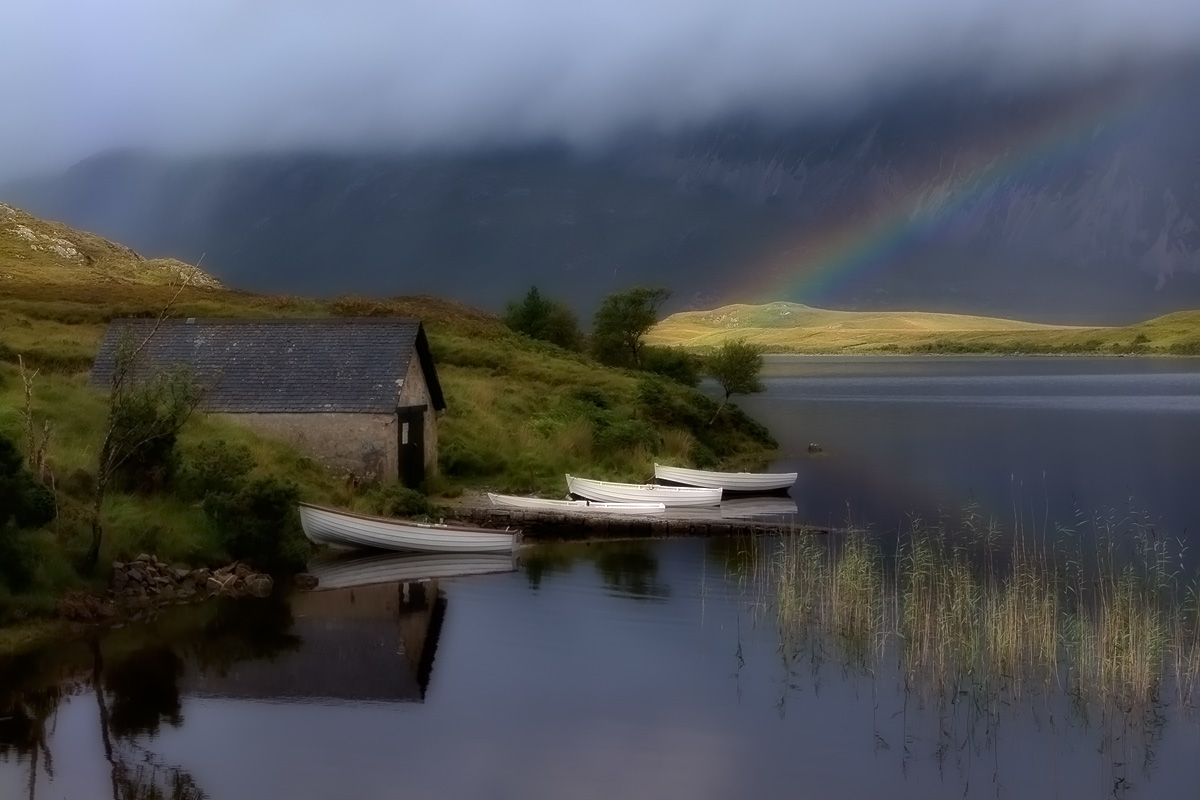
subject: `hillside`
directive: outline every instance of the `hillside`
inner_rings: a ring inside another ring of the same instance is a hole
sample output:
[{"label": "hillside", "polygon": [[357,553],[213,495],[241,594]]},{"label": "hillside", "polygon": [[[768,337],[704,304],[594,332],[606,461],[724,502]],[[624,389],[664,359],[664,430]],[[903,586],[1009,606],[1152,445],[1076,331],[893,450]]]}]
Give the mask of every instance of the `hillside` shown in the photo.
[{"label": "hillside", "polygon": [[989,317],[925,312],[852,312],[821,309],[799,304],[779,302],[762,305],[729,305],[709,311],[679,312],[661,321],[646,338],[652,344],[702,348],[712,347],[728,339],[740,338],[759,345],[771,352],[819,353],[920,352],[962,353],[967,352],[1078,352],[1082,353],[1131,352],[1186,354],[1200,352],[1200,311],[1180,312],[1133,325],[1116,327],[1088,327],[1060,326]]},{"label": "hillside", "polygon": [[92,234],[78,231],[60,223],[44,221],[14,207],[0,203],[0,288],[12,288],[22,284],[84,286],[98,284],[159,286],[178,281],[186,274],[193,285],[212,288],[221,286],[216,279],[194,267],[174,259],[146,259],[131,249]]}]

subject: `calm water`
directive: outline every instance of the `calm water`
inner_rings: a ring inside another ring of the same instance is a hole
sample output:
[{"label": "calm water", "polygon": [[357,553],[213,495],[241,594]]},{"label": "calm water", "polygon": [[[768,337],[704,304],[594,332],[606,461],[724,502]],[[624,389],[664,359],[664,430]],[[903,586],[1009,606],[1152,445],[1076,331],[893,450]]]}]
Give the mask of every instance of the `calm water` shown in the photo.
[{"label": "calm water", "polygon": [[[1200,783],[1200,724],[1188,705],[1169,691],[1148,707],[1110,708],[1081,703],[1056,687],[1027,687],[1016,697],[929,697],[907,684],[894,657],[866,671],[827,630],[781,640],[767,539],[752,556],[745,541],[715,539],[532,546],[518,564],[486,557],[438,560],[407,557],[316,565],[329,589],[287,597],[177,609],[157,621],[0,660],[0,798],[523,798],[723,798],[771,796],[826,798],[1193,798]],[[936,359],[773,359],[767,393],[742,403],[773,429],[802,478],[793,492],[803,518],[839,525],[848,518],[887,530],[911,513],[934,514],[972,500],[984,511],[1040,529],[1083,510],[1111,516],[1137,514],[1172,534],[1186,535],[1200,524],[1200,503],[1191,492],[1200,464],[1200,362],[1120,359]],[[809,441],[825,447],[819,457],[806,454]],[[355,585],[368,572],[383,583]]]},{"label": "calm water", "polygon": [[[768,392],[737,401],[772,430],[784,453],[777,466],[801,472],[792,493],[805,520],[838,527],[848,520],[878,529],[896,528],[910,513],[929,517],[973,503],[987,516],[1037,529],[1075,523],[1080,513],[1091,519],[1118,521],[1135,516],[1171,536],[1196,536],[1200,520],[1200,359],[1070,358],[875,358],[771,357],[766,368]],[[806,449],[809,442],[822,444],[824,453],[810,457]]]},{"label": "calm water", "polygon": [[833,798],[1071,797],[1194,797],[1200,774],[1195,748],[1200,726],[1173,704],[1116,716],[1078,707],[1056,692],[1025,692],[1017,702],[941,705],[909,692],[887,668],[863,675],[820,643],[783,651],[760,568],[739,553],[745,543],[716,539],[534,547],[515,572],[314,592],[292,598],[182,609],[151,626],[129,628],[0,662],[0,797],[421,798],[720,798],[782,796]]}]

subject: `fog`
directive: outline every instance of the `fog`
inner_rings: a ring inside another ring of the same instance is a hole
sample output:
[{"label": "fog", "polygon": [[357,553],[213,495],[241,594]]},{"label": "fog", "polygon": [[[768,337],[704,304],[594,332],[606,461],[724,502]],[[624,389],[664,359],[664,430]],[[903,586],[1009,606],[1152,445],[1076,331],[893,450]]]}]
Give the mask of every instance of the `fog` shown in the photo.
[{"label": "fog", "polygon": [[1200,4],[1192,0],[863,0],[857,3],[767,0],[338,0],[6,0],[0,37],[0,74],[5,82],[0,122],[0,179],[62,168],[97,151],[124,146],[177,154],[300,149],[451,149],[550,141],[588,148],[629,129],[673,130],[739,112],[800,116],[869,103],[899,84],[969,73],[998,88],[1069,80],[1200,47]]}]

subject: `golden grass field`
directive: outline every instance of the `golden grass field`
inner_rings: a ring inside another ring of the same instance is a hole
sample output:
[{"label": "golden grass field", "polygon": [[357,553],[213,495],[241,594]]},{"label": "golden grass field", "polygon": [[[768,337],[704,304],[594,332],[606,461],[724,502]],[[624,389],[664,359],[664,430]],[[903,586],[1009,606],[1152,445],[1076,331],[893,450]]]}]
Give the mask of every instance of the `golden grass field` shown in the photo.
[{"label": "golden grass field", "polygon": [[661,321],[646,337],[649,344],[676,346],[702,350],[732,339],[743,339],[776,353],[972,353],[1123,353],[1200,354],[1200,311],[1180,312],[1133,325],[1118,327],[1084,327],[1051,325],[999,318],[931,312],[866,312],[826,310],[793,303],[777,302],[761,305],[734,304],[707,311],[678,312]]}]

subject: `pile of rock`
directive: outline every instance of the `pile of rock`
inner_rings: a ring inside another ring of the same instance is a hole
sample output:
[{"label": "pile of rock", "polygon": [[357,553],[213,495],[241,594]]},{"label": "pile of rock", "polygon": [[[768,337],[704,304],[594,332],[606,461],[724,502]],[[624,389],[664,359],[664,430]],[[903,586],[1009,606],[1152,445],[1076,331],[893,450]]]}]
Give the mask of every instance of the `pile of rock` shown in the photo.
[{"label": "pile of rock", "polygon": [[125,597],[149,597],[164,602],[202,598],[215,595],[238,597],[250,596],[265,597],[272,592],[273,581],[270,576],[256,572],[246,564],[237,562],[218,569],[173,567],[151,555],[142,554],[133,562],[114,562],[110,593]]},{"label": "pile of rock", "polygon": [[120,616],[139,618],[145,612],[161,606],[189,603],[213,597],[265,597],[271,594],[274,584],[271,576],[256,572],[246,564],[237,562],[218,569],[174,567],[152,555],[143,554],[129,562],[112,562],[112,576],[109,591],[103,595],[72,593],[63,598],[58,605],[59,614],[70,619],[93,621]]}]

